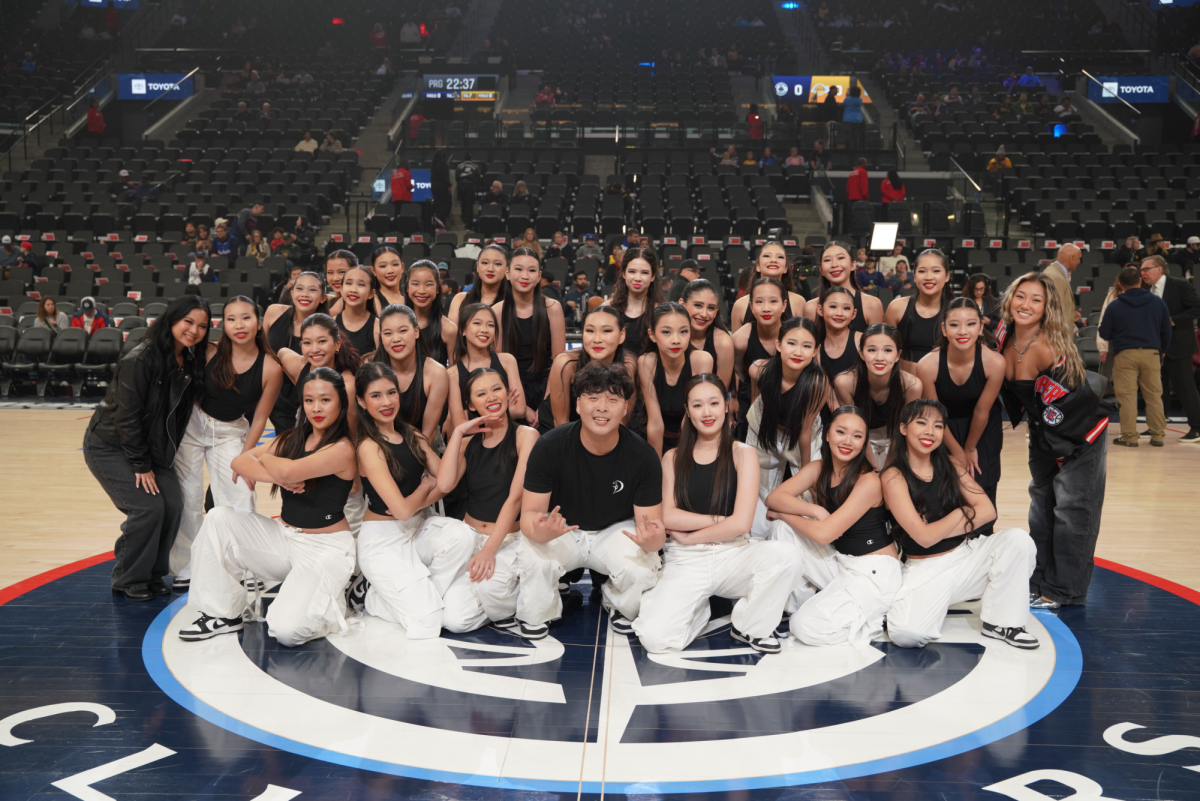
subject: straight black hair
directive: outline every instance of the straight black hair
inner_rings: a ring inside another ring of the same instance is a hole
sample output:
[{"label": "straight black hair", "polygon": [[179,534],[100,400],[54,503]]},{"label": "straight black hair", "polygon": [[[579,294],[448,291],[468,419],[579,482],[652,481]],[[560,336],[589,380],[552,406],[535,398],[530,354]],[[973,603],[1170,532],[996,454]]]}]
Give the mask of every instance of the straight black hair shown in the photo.
[{"label": "straight black hair", "polygon": [[442,337],[441,279],[439,270],[434,262],[422,258],[406,268],[400,282],[400,291],[404,304],[415,312],[415,308],[408,296],[408,284],[412,274],[418,270],[429,270],[435,279],[435,294],[429,308],[427,326],[420,329],[420,337],[429,356],[444,365],[448,362],[448,353]]},{"label": "straight black hair", "polygon": [[[673,492],[676,506],[685,511],[697,512],[690,504],[689,491],[691,469],[694,463],[693,456],[698,434],[685,411],[678,443],[675,449],[675,472]],[[728,503],[729,475],[735,469],[733,461],[733,438],[731,426],[721,424],[717,458],[715,462],[711,503],[710,509],[724,509]],[[685,409],[687,408],[687,399],[694,388],[709,383],[716,387],[723,398],[727,398],[728,390],[718,376],[710,373],[702,373],[691,378],[684,387]]]},{"label": "straight black hair", "polygon": [[780,317],[781,324],[791,319],[790,301],[788,293],[782,284],[777,279],[767,277],[755,279],[747,295],[749,299],[747,305],[747,322],[753,326],[753,336],[759,336],[758,325],[758,318],[753,315],[753,301],[754,293],[760,286],[772,286],[777,290],[783,302],[783,307]]},{"label": "straight black hair", "polygon": [[[937,502],[936,507],[930,504],[922,485],[926,483],[917,477],[910,463],[907,443],[897,449],[893,466],[897,468],[905,479],[910,498],[917,513],[929,524],[939,520],[956,509],[961,509],[967,520],[966,529],[968,533],[974,530],[975,509],[964,497],[957,470],[951,461],[948,449],[944,442],[930,454],[933,471],[931,482]],[[943,403],[933,399],[921,398],[911,402],[904,407],[900,423],[907,425],[929,410],[933,410],[945,421],[949,415]]]},{"label": "straight black hair", "polygon": [[[545,300],[536,286],[533,292],[533,312],[532,316],[533,334],[532,350],[533,355],[532,373],[539,373],[547,367],[547,359],[550,349],[550,323]],[[503,341],[504,351],[516,357],[521,350],[522,342],[515,305],[515,291],[510,288],[502,312],[501,326],[503,333]],[[537,260],[539,275],[543,268],[541,256],[530,247],[517,247],[509,256],[510,267],[513,259],[522,256],[530,257]]]},{"label": "straight black hair", "polygon": [[325,329],[340,345],[335,354],[333,369],[340,373],[349,372],[353,375],[359,369],[361,358],[352,342],[342,331],[334,319],[325,313],[314,313],[304,320],[301,326],[301,340],[307,329],[315,326]]},{"label": "straight black hair", "polygon": [[[404,477],[403,469],[380,432],[375,421],[366,410],[364,402],[370,383],[380,379],[388,379],[400,394],[397,376],[389,365],[379,362],[367,362],[360,367],[355,377],[356,396],[360,409],[358,416],[358,436],[355,446],[368,439],[376,443],[384,455],[386,463],[394,481],[399,486]],[[422,466],[426,466],[425,452],[421,445],[424,439],[420,431],[398,416],[394,421],[395,430],[399,433],[414,456]]]},{"label": "straight black hair", "polygon": [[[821,257],[823,258],[824,253],[835,247],[843,249],[848,255],[851,262],[851,266],[849,270],[849,284],[857,291],[859,288],[857,284],[856,271],[853,267],[855,256],[855,250],[849,243],[839,240],[831,240],[822,248]],[[820,296],[819,303],[823,302],[826,291],[833,286],[820,270],[818,265]],[[820,260],[817,261],[819,266]]]},{"label": "straight black hair", "polygon": [[[348,399],[344,380],[340,372],[327,367],[318,367],[310,371],[297,385],[297,393],[301,400],[296,426],[278,435],[275,454],[280,457],[294,460],[302,458],[306,453],[313,453],[342,439],[352,441],[348,420]],[[313,430],[312,424],[303,410],[303,394],[305,386],[314,381],[324,381],[330,383],[334,388],[339,400],[338,416],[325,432],[314,449],[306,451],[306,443]],[[321,477],[305,480],[305,492],[315,492]],[[272,497],[278,492],[279,485],[272,486]]]},{"label": "straight black hair", "polygon": [[[653,330],[662,318],[670,314],[680,314],[688,321],[689,329],[689,343],[685,349],[685,357],[691,349],[690,340],[690,319],[684,307],[679,303],[668,301],[656,306],[651,315],[649,330]],[[657,347],[650,336],[646,336],[643,341],[642,354],[659,353]]]},{"label": "straight black hair", "polygon": [[718,301],[718,310],[712,326],[724,331],[730,333],[729,325],[725,321],[720,310],[721,295],[709,280],[702,278],[698,278],[688,283],[685,287],[679,302],[685,306],[692,295],[704,291],[712,292]]},{"label": "straight black hair", "polygon": [[639,259],[646,261],[651,267],[650,285],[647,290],[645,307],[639,323],[640,327],[643,332],[649,329],[651,316],[654,309],[666,299],[659,281],[660,264],[657,256],[651,248],[631,247],[624,253],[610,305],[618,311],[622,326],[625,322],[625,314],[628,302],[628,287],[625,281],[625,272],[633,261]]},{"label": "straight black hair", "polygon": [[[950,311],[961,308],[968,309],[976,313],[980,320],[980,330],[979,339],[983,341],[985,346],[995,349],[996,341],[993,333],[984,326],[982,320],[983,314],[979,307],[973,299],[961,296],[952,300],[946,307],[945,311],[942,315],[942,325],[944,326],[946,316]],[[944,331],[940,329],[938,338],[935,344],[935,348],[944,349],[948,347],[949,341]]]},{"label": "straight black hair", "polygon": [[[379,323],[381,331],[386,320],[394,315],[402,315],[406,317],[417,332],[417,336],[414,359],[415,363],[413,382],[416,386],[416,393],[412,416],[407,422],[420,430],[423,423],[424,404],[423,375],[424,365],[427,355],[422,339],[418,320],[414,311],[407,306],[400,304],[389,304],[382,311],[379,317]],[[373,361],[383,363],[391,369],[391,356],[382,346],[373,353]],[[408,389],[413,390],[412,383]]]},{"label": "straight black hair", "polygon": [[[896,346],[898,353],[902,351],[902,343],[900,335],[896,328],[886,323],[876,323],[869,326],[862,334],[859,345],[860,358],[855,365],[855,382],[854,405],[862,409],[869,409],[873,400],[870,393],[869,377],[865,357],[863,353],[869,338],[879,335],[888,336]],[[893,366],[889,381],[889,393],[884,408],[889,438],[895,438],[898,433],[898,428],[905,405],[905,399],[899,359]]]},{"label": "straight black hair", "polygon": [[[452,361],[456,363],[466,358],[468,351],[466,340],[465,330],[468,323],[476,314],[484,312],[490,315],[494,323],[498,323],[494,309],[487,304],[479,302],[470,304],[465,303],[460,307],[459,320],[457,321],[458,331],[452,356]],[[488,347],[489,352],[495,352],[495,338],[493,338]]]},{"label": "straight black hair", "polygon": [[[758,437],[759,446],[770,452],[793,449],[799,444],[806,422],[811,426],[811,418],[826,406],[829,395],[829,380],[824,370],[815,358],[802,370],[785,403],[783,396],[783,359],[777,351],[764,366],[758,381],[759,392],[762,408]],[[805,330],[816,339],[816,328],[814,323],[805,316],[786,320],[781,326],[778,337],[780,341],[792,331],[798,328]],[[780,441],[780,427],[786,430],[786,440]]]},{"label": "straight black hair", "polygon": [[[514,420],[506,407],[504,415],[506,426],[505,434],[499,447],[497,466],[498,472],[510,478],[515,471],[518,460],[516,437],[518,423]],[[469,398],[475,382],[489,375],[496,375],[504,387],[506,395],[510,389],[507,376],[503,371],[498,371],[489,367],[483,367],[472,370],[467,379],[467,398],[463,398],[471,416],[478,416],[470,407]]]},{"label": "straight black hair", "polygon": [[[233,343],[228,331],[223,330],[214,355],[208,363],[206,368],[217,387],[226,390],[232,389],[237,393],[236,382],[237,374],[233,367],[232,361]],[[226,309],[235,303],[244,303],[249,305],[255,314],[258,330],[253,340],[260,352],[269,353],[270,349],[266,337],[266,330],[258,313],[257,305],[251,298],[239,295],[228,300],[225,305]]]},{"label": "straight black hair", "polygon": [[[471,286],[463,300],[463,305],[483,302],[482,285],[478,272],[478,260],[485,251],[493,250],[504,256],[506,266],[509,260],[508,250],[501,244],[494,242],[488,242],[481,248],[476,260]],[[507,301],[511,294],[510,282],[502,275],[493,304],[503,301]]]},{"label": "straight black hair", "polygon": [[[860,451],[847,465],[841,481],[836,488],[830,486],[834,472],[832,450],[828,440],[828,427],[821,448],[822,465],[813,489],[815,503],[828,511],[832,507],[839,507],[844,504],[862,474],[874,471],[867,457],[870,446],[869,437],[864,437],[863,445]],[[865,412],[857,406],[846,405],[838,408],[830,416],[828,425],[832,426],[837,419],[845,415],[857,416],[863,421],[865,428],[869,430],[869,421]]]},{"label": "straight black hair", "polygon": [[[211,309],[206,299],[199,295],[185,294],[173,301],[150,329],[146,345],[152,368],[161,392],[169,393],[169,376],[177,367],[175,356],[175,342],[172,330],[173,326],[193,311],[198,310],[205,312],[209,326],[211,322]],[[198,392],[204,393],[205,361],[208,340],[203,340],[194,346],[182,348],[182,371],[190,377]]]},{"label": "straight black hair", "polygon": [[823,305],[825,301],[830,295],[837,294],[845,294],[850,300],[853,305],[853,296],[846,288],[838,286],[831,286],[829,289],[823,292],[819,304],[822,309],[817,315],[816,327],[818,344],[824,343],[827,331],[823,310]]}]

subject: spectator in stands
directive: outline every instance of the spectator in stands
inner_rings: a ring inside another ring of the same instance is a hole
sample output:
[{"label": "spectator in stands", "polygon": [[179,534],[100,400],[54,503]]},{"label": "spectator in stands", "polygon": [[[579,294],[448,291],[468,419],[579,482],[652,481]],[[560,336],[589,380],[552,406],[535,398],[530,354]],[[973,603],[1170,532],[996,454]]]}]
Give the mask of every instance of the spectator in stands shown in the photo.
[{"label": "spectator in stands", "polygon": [[29,241],[23,241],[20,245],[19,251],[20,255],[17,267],[27,267],[31,269],[35,275],[40,273],[40,266],[37,255],[34,253],[33,244]]},{"label": "spectator in stands", "polygon": [[584,234],[584,241],[578,250],[577,255],[577,259],[590,258],[603,262],[604,258],[603,251],[597,243],[596,235],[592,233]]},{"label": "spectator in stands", "polygon": [[0,241],[0,268],[3,272],[3,278],[6,279],[8,274],[9,269],[18,265],[20,261],[20,254],[18,249],[14,244],[12,236],[8,235],[4,235]]},{"label": "spectator in stands", "polygon": [[255,258],[260,267],[272,254],[272,250],[269,244],[266,240],[261,230],[254,229],[251,233],[249,242],[246,244],[244,255]]},{"label": "spectator in stands", "polygon": [[410,142],[416,142],[421,123],[427,119],[423,113],[421,107],[417,106],[414,110],[409,119],[408,136]]},{"label": "spectator in stands", "polygon": [[1074,107],[1069,96],[1064,96],[1059,104],[1054,108],[1054,112],[1059,118],[1064,118],[1077,116],[1078,112]]},{"label": "spectator in stands", "polygon": [[[736,149],[734,145],[731,143],[721,155],[720,164],[724,166],[737,166],[738,164]],[[715,156],[715,149],[710,150]]]},{"label": "spectator in stands", "polygon": [[100,109],[99,104],[99,100],[93,98],[89,103],[86,127],[89,137],[96,141],[97,145],[102,138],[106,127],[106,122],[103,113]]},{"label": "spectator in stands", "polygon": [[255,202],[250,207],[241,209],[237,216],[234,229],[234,236],[241,245],[249,242],[251,233],[258,224],[258,219],[263,213],[264,207],[262,202]]},{"label": "spectator in stands", "polygon": [[310,264],[315,258],[317,253],[314,229],[305,216],[296,216],[293,230],[289,235],[290,240],[288,244],[290,258],[302,264]]},{"label": "spectator in stands", "polygon": [[481,200],[481,205],[493,204],[503,206],[507,206],[510,201],[509,197],[503,190],[503,186],[499,180],[493,181],[489,190]]},{"label": "spectator in stands", "polygon": [[615,283],[614,279],[620,269],[626,248],[619,242],[613,244],[607,263],[607,268],[605,272],[606,278],[605,283]]},{"label": "spectator in stands", "polygon": [[814,141],[813,150],[808,159],[809,166],[813,169],[823,168],[827,170],[831,168],[832,164],[832,159],[830,154],[826,151],[823,140],[818,139]]},{"label": "spectator in stands", "polygon": [[193,249],[197,251],[203,250],[204,252],[211,253],[213,245],[209,229],[207,225],[201,223],[196,226],[196,235]]},{"label": "spectator in stands", "polygon": [[520,240],[514,243],[514,249],[517,247],[524,247],[532,249],[538,254],[539,258],[543,258],[543,251],[534,229],[531,227],[525,230]]},{"label": "spectator in stands", "polygon": [[920,115],[926,115],[930,113],[930,108],[927,102],[926,97],[923,93],[918,93],[913,102],[908,105],[906,109],[911,121],[915,121],[915,118]]},{"label": "spectator in stands", "polygon": [[893,248],[891,255],[885,256],[880,259],[881,270],[885,273],[885,278],[890,277],[897,269],[899,263],[903,262],[907,267],[908,263],[908,258],[904,254],[904,242],[897,240]]},{"label": "spectator in stands", "polygon": [[1163,235],[1159,233],[1155,233],[1151,235],[1149,243],[1146,248],[1146,257],[1157,255],[1166,259],[1170,254],[1170,247],[1169,243],[1165,241]]},{"label": "spectator in stands", "polygon": [[1008,76],[1003,80],[1002,84],[1007,92],[1012,92],[1019,82],[1019,78],[1015,70],[1010,72]]},{"label": "spectator in stands", "polygon": [[149,174],[143,174],[138,185],[133,190],[132,198],[140,209],[141,204],[147,201],[153,201],[157,199],[161,185],[156,183],[152,183]]},{"label": "spectator in stands", "polygon": [[760,168],[766,166],[777,166],[778,163],[773,154],[770,147],[764,148],[762,157],[758,160],[757,164]]},{"label": "spectator in stands", "polygon": [[408,160],[400,160],[391,177],[391,199],[393,203],[409,202],[413,201],[413,190],[414,186]]},{"label": "spectator in stands", "polygon": [[745,122],[746,120],[751,141],[762,141],[764,137],[764,121],[760,114],[757,104],[751,104]]},{"label": "spectator in stands", "polygon": [[1133,263],[1140,264],[1147,254],[1138,237],[1135,235],[1127,238],[1122,246],[1115,252],[1116,262],[1123,264]]},{"label": "spectator in stands", "polygon": [[34,327],[47,328],[57,333],[71,326],[71,322],[65,312],[59,311],[54,298],[49,296],[44,296],[39,300]]},{"label": "spectator in stands", "polygon": [[282,228],[276,227],[272,232],[271,237],[268,243],[271,249],[272,255],[280,255],[280,249],[286,246],[289,240]]},{"label": "spectator in stands", "polygon": [[859,158],[855,169],[851,171],[847,179],[847,198],[850,202],[861,201],[869,201],[869,182],[866,158]]},{"label": "spectator in stands", "polygon": [[252,94],[265,94],[266,88],[257,71],[252,71],[250,82],[246,85],[245,90]]},{"label": "spectator in stands", "polygon": [[864,140],[863,132],[864,126],[862,91],[861,85],[852,86],[842,106],[842,119],[843,125],[846,129],[848,142],[852,148],[862,148]]},{"label": "spectator in stands", "polygon": [[1035,115],[1037,110],[1035,106],[1029,99],[1027,93],[1020,93],[1017,102],[1013,108],[1019,119]]},{"label": "spectator in stands", "polygon": [[27,50],[21,63],[21,71],[28,74],[34,73],[37,69],[37,63],[33,53]]},{"label": "spectator in stands", "polygon": [[544,85],[541,90],[537,95],[535,99],[535,107],[546,109],[552,108],[556,100],[554,92],[550,85]]},{"label": "spectator in stands", "polygon": [[131,194],[134,186],[130,180],[130,172],[124,168],[118,171],[118,178],[109,188],[109,192],[114,198],[119,200],[128,194]]},{"label": "spectator in stands", "polygon": [[805,161],[804,156],[800,155],[798,147],[792,147],[785,161],[785,166],[790,167],[801,167],[805,166]]},{"label": "spectator in stands", "polygon": [[71,328],[82,328],[90,335],[103,328],[108,327],[108,317],[103,311],[99,309],[94,298],[89,296],[82,299],[78,309],[71,319]]},{"label": "spectator in stands", "polygon": [[236,255],[238,244],[234,237],[229,234],[227,225],[222,221],[217,224],[215,231],[215,235],[212,239],[210,251],[211,255],[230,257]]},{"label": "spectator in stands", "polygon": [[1075,292],[1071,283],[1073,274],[1080,264],[1082,257],[1082,250],[1074,244],[1064,244],[1058,250],[1055,261],[1048,265],[1043,271],[1058,291],[1063,311],[1063,321],[1067,329],[1063,332],[1070,342],[1074,339],[1075,324],[1079,319],[1079,313],[1075,303]]},{"label": "spectator in stands", "polygon": [[344,148],[340,140],[336,136],[333,131],[328,131],[323,141],[320,146],[319,150],[323,152],[342,153]]},{"label": "spectator in stands", "polygon": [[944,104],[940,95],[935,94],[932,102],[929,106],[927,114],[933,117],[939,117],[948,112],[947,108]]},{"label": "spectator in stands", "polygon": [[561,231],[556,231],[552,238],[552,242],[545,248],[543,253],[544,259],[559,258],[566,259],[569,263],[573,263],[576,258],[575,249],[570,243],[566,235]]},{"label": "spectator in stands", "polygon": [[1173,260],[1181,269],[1182,276],[1186,279],[1193,279],[1197,271],[1197,266],[1200,262],[1200,237],[1189,236],[1186,247],[1175,254]]},{"label": "spectator in stands", "polygon": [[518,180],[514,187],[514,193],[510,203],[520,203],[528,205],[532,210],[536,210],[538,203],[537,198],[529,192],[528,186],[524,180]]},{"label": "spectator in stands", "polygon": [[701,277],[698,263],[692,259],[686,259],[680,263],[677,276],[667,290],[667,300],[675,302],[679,302],[688,283]]},{"label": "spectator in stands", "polygon": [[1032,66],[1025,68],[1025,72],[1017,82],[1017,85],[1026,88],[1039,88],[1044,86],[1040,78],[1034,73],[1034,68]]},{"label": "spectator in stands", "polygon": [[1192,359],[1197,350],[1195,323],[1200,314],[1200,298],[1190,282],[1169,276],[1167,263],[1162,256],[1152,255],[1141,261],[1140,272],[1143,285],[1166,303],[1172,321],[1172,335],[1162,366],[1164,394],[1172,385],[1188,419],[1189,430],[1180,441],[1189,443],[1200,442],[1200,398],[1193,374]]},{"label": "spectator in stands", "polygon": [[840,87],[836,84],[829,86],[824,99],[822,102],[824,116],[827,121],[838,121],[841,117],[837,99],[840,92]]},{"label": "spectator in stands", "polygon": [[[386,50],[388,47],[388,41],[386,33],[383,28],[383,24],[376,21],[369,36],[369,43],[372,49],[377,50]],[[402,30],[401,41],[404,42],[404,35]],[[418,32],[418,42],[419,40],[419,30]]]},{"label": "spectator in stands", "polygon": [[906,258],[902,258],[896,262],[894,274],[886,278],[884,284],[887,288],[892,290],[894,294],[899,295],[906,290],[915,289],[915,283],[909,270],[909,264]]},{"label": "spectator in stands", "polygon": [[881,202],[885,205],[895,202],[899,202],[904,200],[906,195],[906,188],[897,171],[893,169],[888,171],[885,178],[881,183]]},{"label": "spectator in stands", "polygon": [[319,149],[319,143],[313,138],[310,130],[305,130],[302,139],[294,148],[295,152],[314,153]]},{"label": "spectator in stands", "polygon": [[985,274],[975,274],[970,277],[964,285],[961,295],[974,301],[980,310],[984,328],[994,334],[1000,318],[1000,311],[999,302],[992,292],[991,280]]},{"label": "spectator in stands", "polygon": [[1036,108],[1036,113],[1044,120],[1050,120],[1055,117],[1055,107],[1052,105],[1050,96],[1047,94],[1042,94]]},{"label": "spectator in stands", "polygon": [[590,282],[587,272],[579,269],[574,275],[572,288],[564,295],[564,301],[566,308],[567,323],[577,326],[587,308],[589,299],[598,295],[590,288]]},{"label": "spectator in stands", "polygon": [[757,160],[755,159],[754,152],[747,150],[745,156],[741,162],[742,166],[757,166]]},{"label": "spectator in stands", "polygon": [[233,116],[233,121],[248,124],[255,121],[257,115],[253,112],[249,111],[245,101],[238,101],[237,110]]},{"label": "spectator in stands", "polygon": [[291,303],[290,295],[293,288],[300,275],[305,269],[299,265],[291,265],[288,269],[288,273],[277,294],[277,302],[285,304]]},{"label": "spectator in stands", "polygon": [[1011,95],[1006,94],[999,105],[992,114],[994,118],[999,119],[1003,116],[1016,114],[1016,112]]},{"label": "spectator in stands", "polygon": [[966,99],[966,103],[970,105],[982,105],[985,103],[985,99],[981,93],[978,85],[972,85],[970,95]]},{"label": "spectator in stands", "polygon": [[[627,198],[627,193],[622,183],[618,181],[615,181],[609,185],[606,191],[606,194],[611,197]],[[636,235],[635,231],[629,233]]]},{"label": "spectator in stands", "polygon": [[557,301],[561,304],[563,301],[562,289],[550,279],[551,277],[544,270],[540,272],[539,281],[539,290],[543,297],[549,298]]},{"label": "spectator in stands", "polygon": [[186,283],[190,286],[198,286],[203,283],[219,281],[219,276],[208,261],[208,254],[201,251],[189,254],[191,259],[187,269]]},{"label": "spectator in stands", "polygon": [[120,24],[119,13],[113,0],[109,0],[106,11],[104,27],[109,36],[114,38],[118,35]]},{"label": "spectator in stands", "polygon": [[389,58],[384,58],[382,62],[375,72],[376,75],[388,75],[393,73],[392,63]]},{"label": "spectator in stands", "polygon": [[856,272],[857,287],[876,295],[878,289],[884,286],[886,282],[884,275],[877,269],[876,261],[873,256],[867,256],[864,262]]},{"label": "spectator in stands", "polygon": [[272,109],[270,102],[264,102],[261,108],[261,112],[258,119],[262,122],[273,123],[276,121],[276,115]]},{"label": "spectator in stands", "polygon": [[1139,388],[1145,403],[1145,412],[1152,446],[1160,447],[1164,445],[1166,423],[1162,398],[1162,359],[1171,341],[1172,321],[1165,303],[1152,292],[1141,287],[1141,277],[1137,269],[1123,268],[1118,278],[1123,292],[1106,308],[1099,329],[1099,336],[1108,340],[1113,362],[1112,372],[1114,389],[1120,409],[1121,434],[1112,444],[1129,447],[1138,447],[1137,413]]},{"label": "spectator in stands", "polygon": [[410,19],[402,26],[400,34],[400,43],[403,45],[419,45],[421,42],[421,28],[416,22]]},{"label": "spectator in stands", "polygon": [[1002,144],[997,150],[995,155],[988,162],[987,168],[989,172],[994,173],[998,171],[1011,170],[1012,166],[1011,160],[1006,154],[1005,148]]},{"label": "spectator in stands", "polygon": [[957,86],[952,86],[947,94],[943,96],[943,102],[948,105],[952,106],[961,104],[963,103],[963,99],[960,94]]}]

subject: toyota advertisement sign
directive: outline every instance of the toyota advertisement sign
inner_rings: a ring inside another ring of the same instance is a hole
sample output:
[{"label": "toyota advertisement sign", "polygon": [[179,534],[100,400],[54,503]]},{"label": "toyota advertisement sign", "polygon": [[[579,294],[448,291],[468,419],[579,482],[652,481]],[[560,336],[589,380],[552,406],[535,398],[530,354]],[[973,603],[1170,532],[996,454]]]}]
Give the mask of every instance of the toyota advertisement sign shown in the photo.
[{"label": "toyota advertisement sign", "polygon": [[1164,104],[1169,102],[1169,77],[1162,75],[1152,76],[1098,76],[1095,82],[1088,82],[1088,99],[1098,104],[1117,104],[1123,101],[1132,104]]},{"label": "toyota advertisement sign", "polygon": [[194,91],[194,78],[190,77],[185,78],[186,73],[166,74],[118,73],[118,100],[140,100],[151,101],[161,97],[165,100],[182,100],[191,97]]}]

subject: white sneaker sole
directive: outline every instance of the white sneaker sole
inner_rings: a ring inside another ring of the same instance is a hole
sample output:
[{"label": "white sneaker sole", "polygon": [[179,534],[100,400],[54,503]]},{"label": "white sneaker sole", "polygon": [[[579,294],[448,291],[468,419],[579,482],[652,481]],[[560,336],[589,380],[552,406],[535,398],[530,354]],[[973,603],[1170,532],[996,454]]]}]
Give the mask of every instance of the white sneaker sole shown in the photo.
[{"label": "white sneaker sole", "polygon": [[243,629],[243,625],[240,624],[217,631],[191,634],[182,631],[178,634],[181,640],[190,642],[195,641],[200,641],[231,633],[235,633]]},{"label": "white sneaker sole", "polygon": [[1040,642],[1024,643],[1014,641],[1002,636],[996,632],[983,629],[981,633],[985,636],[995,639],[1022,650],[1032,650],[1040,647]]}]

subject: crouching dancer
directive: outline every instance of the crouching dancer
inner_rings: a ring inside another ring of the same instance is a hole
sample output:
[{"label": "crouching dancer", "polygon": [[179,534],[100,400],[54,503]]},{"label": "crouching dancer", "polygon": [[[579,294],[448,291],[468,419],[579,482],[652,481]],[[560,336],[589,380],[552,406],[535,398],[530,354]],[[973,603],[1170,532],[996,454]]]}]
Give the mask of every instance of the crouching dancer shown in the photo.
[{"label": "crouching dancer", "polygon": [[533,447],[526,470],[517,561],[520,586],[517,615],[521,636],[533,637],[561,614],[562,604],[558,589],[558,578],[572,570],[585,566],[609,576],[600,591],[614,631],[628,635],[640,610],[642,594],[656,583],[660,566],[658,552],[666,540],[661,508],[662,471],[653,447],[621,425],[634,392],[633,378],[622,366],[593,363],[578,371],[573,382],[579,420],[546,433]]}]

